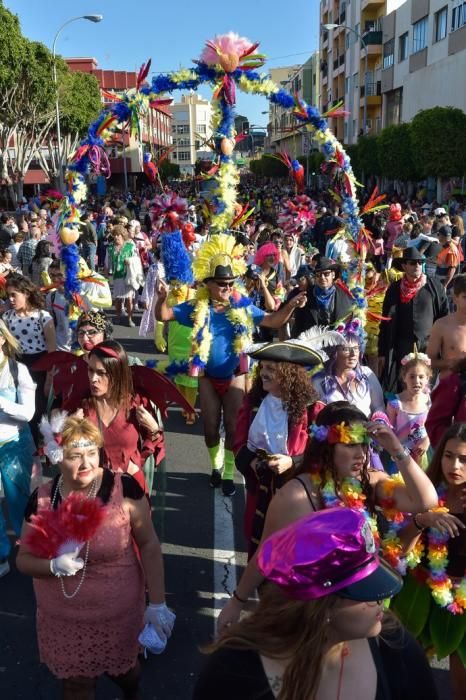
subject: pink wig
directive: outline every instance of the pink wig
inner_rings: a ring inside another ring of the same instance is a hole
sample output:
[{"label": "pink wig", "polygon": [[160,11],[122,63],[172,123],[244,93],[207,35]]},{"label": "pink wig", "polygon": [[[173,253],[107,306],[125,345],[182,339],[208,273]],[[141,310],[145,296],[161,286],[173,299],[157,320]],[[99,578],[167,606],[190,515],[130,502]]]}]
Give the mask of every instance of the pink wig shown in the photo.
[{"label": "pink wig", "polygon": [[274,257],[274,264],[278,264],[279,260],[279,251],[277,247],[273,242],[267,242],[260,246],[260,247],[257,251],[254,258],[254,263],[259,266],[263,264],[265,257],[273,255]]}]

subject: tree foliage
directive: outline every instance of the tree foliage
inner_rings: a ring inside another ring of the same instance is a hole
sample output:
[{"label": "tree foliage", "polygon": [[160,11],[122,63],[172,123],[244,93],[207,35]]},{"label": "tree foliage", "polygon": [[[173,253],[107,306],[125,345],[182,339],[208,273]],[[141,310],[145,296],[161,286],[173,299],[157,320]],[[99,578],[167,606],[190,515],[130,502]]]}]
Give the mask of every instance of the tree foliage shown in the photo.
[{"label": "tree foliage", "polygon": [[171,178],[176,179],[180,178],[180,166],[176,163],[174,163],[166,159],[161,164],[159,169],[162,180],[169,179]]},{"label": "tree foliage", "polygon": [[378,150],[378,142],[376,136],[362,136],[358,142],[358,152],[359,166],[362,172],[363,172],[367,175],[378,175],[381,173]]},{"label": "tree foliage", "polygon": [[396,179],[404,181],[415,180],[417,176],[413,154],[411,135],[411,124],[401,123],[403,124],[390,125],[381,132],[377,138],[378,154],[378,158],[380,166],[380,172],[386,177],[393,180]]},{"label": "tree foliage", "polygon": [[4,3],[0,0],[0,92],[7,90],[13,86],[17,78],[20,69],[23,64],[27,48],[27,42],[22,35],[18,17],[4,7]]},{"label": "tree foliage", "polygon": [[77,134],[81,137],[85,135],[89,126],[98,116],[102,108],[99,84],[95,76],[86,73],[67,71],[59,78],[59,100],[61,129],[64,133]]},{"label": "tree foliage", "polygon": [[436,107],[419,112],[411,121],[411,137],[415,164],[421,176],[451,177],[464,175],[466,171],[466,115],[461,109],[450,107]]}]

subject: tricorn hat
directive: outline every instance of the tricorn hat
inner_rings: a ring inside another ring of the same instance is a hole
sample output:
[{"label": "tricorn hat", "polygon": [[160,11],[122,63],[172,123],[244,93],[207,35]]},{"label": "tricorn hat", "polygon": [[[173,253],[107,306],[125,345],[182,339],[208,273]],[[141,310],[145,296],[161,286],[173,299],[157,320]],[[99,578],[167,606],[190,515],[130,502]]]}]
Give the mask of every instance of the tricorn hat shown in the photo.
[{"label": "tricorn hat", "polygon": [[340,333],[323,327],[316,326],[302,334],[298,338],[285,341],[255,344],[245,351],[256,360],[267,360],[277,362],[289,362],[309,367],[319,365],[328,359],[325,348],[345,344],[345,338]]}]

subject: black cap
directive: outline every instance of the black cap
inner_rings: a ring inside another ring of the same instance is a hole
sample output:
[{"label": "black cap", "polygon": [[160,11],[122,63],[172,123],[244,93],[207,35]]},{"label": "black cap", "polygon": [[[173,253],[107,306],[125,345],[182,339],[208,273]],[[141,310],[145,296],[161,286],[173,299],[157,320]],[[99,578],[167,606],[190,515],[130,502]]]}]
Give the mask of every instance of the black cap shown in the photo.
[{"label": "black cap", "polygon": [[217,265],[214,270],[214,274],[205,280],[213,279],[216,280],[216,279],[221,280],[232,280],[237,279],[233,273],[231,265]]},{"label": "black cap", "polygon": [[451,238],[453,233],[452,228],[450,225],[443,225],[438,229],[437,234],[439,236],[441,235],[448,238]]}]

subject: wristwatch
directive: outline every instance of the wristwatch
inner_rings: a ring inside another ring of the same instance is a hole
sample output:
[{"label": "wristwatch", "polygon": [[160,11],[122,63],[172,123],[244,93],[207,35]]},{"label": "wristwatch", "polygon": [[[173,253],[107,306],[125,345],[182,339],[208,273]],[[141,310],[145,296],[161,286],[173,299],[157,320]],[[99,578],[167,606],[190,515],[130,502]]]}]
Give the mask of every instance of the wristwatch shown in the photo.
[{"label": "wristwatch", "polygon": [[396,462],[400,462],[407,457],[411,457],[410,451],[407,447],[403,447],[401,451],[391,457]]}]

